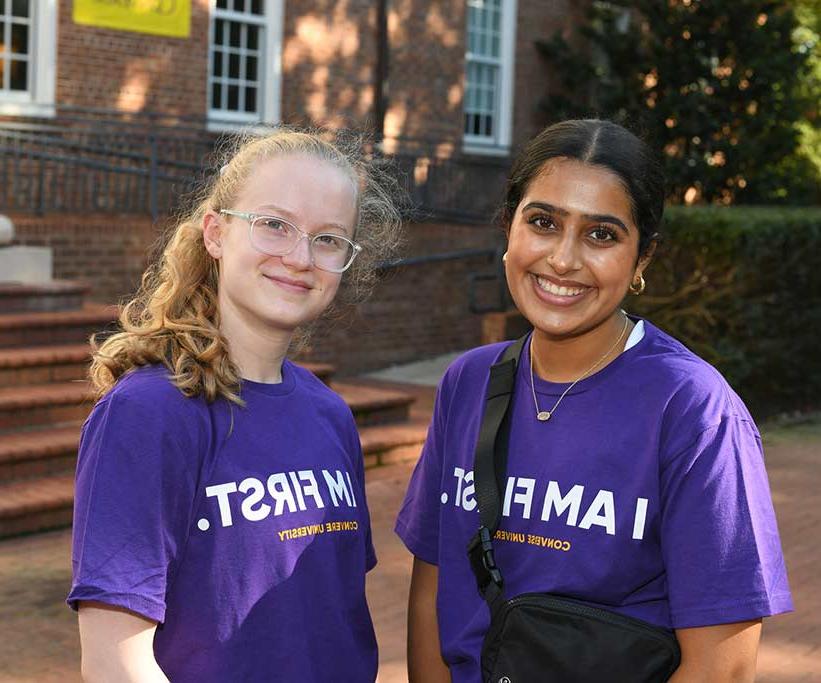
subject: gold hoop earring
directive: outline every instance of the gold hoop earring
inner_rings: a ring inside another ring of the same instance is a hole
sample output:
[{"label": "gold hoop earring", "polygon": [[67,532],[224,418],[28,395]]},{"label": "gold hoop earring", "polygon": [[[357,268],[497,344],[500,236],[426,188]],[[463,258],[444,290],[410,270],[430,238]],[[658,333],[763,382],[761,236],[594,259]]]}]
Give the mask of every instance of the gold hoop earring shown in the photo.
[{"label": "gold hoop earring", "polygon": [[638,296],[642,294],[645,290],[646,286],[646,282],[642,275],[639,275],[637,280],[632,281],[629,287],[629,292],[633,295]]},{"label": "gold hoop earring", "polygon": [[507,259],[507,252],[504,252],[502,256],[502,262],[505,263],[506,263]]}]

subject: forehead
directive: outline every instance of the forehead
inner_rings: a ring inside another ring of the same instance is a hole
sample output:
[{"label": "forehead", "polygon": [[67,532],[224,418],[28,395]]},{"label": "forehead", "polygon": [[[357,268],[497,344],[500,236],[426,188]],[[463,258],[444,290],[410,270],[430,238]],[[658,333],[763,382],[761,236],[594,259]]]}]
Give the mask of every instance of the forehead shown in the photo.
[{"label": "forehead", "polygon": [[282,217],[307,226],[337,225],[352,230],[356,218],[357,193],[354,181],[348,173],[329,162],[306,155],[286,155],[258,161],[254,163],[237,196],[236,204],[244,209],[282,214]]},{"label": "forehead", "polygon": [[626,222],[632,222],[632,201],[621,179],[612,171],[604,167],[585,163],[575,159],[558,158],[547,161],[527,187],[519,206],[526,206],[529,202],[538,201],[550,204],[571,213],[594,215],[612,214]]}]

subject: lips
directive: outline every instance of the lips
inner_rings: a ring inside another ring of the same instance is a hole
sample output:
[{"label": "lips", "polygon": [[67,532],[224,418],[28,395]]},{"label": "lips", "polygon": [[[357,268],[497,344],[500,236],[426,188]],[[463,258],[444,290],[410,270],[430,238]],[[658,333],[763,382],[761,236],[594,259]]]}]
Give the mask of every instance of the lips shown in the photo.
[{"label": "lips", "polygon": [[301,293],[305,293],[311,290],[312,286],[300,280],[294,279],[279,275],[264,275],[265,278],[281,288],[294,292]]},{"label": "lips", "polygon": [[569,284],[557,284],[543,277],[534,274],[534,279],[538,288],[550,295],[565,298],[572,299],[580,296],[591,288],[584,286],[574,286]]}]

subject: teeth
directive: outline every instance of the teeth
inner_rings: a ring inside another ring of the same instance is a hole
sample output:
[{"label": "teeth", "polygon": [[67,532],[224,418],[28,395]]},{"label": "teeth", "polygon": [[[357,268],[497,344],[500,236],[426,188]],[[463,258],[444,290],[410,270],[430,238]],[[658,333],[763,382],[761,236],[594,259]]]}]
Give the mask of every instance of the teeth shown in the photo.
[{"label": "teeth", "polygon": [[573,288],[562,286],[558,286],[548,281],[537,276],[536,281],[539,287],[543,290],[554,295],[563,296],[574,296],[578,295],[584,291],[584,288]]}]

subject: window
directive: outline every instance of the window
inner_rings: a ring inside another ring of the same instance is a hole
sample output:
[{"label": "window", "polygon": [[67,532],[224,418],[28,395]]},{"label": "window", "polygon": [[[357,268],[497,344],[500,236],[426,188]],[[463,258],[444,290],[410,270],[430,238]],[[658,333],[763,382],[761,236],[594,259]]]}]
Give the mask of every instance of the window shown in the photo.
[{"label": "window", "polygon": [[211,15],[209,71],[209,119],[220,124],[240,124],[277,121],[279,113],[279,97],[282,0],[216,0]]},{"label": "window", "polygon": [[54,116],[55,78],[56,0],[0,0],[0,113],[15,115]]},{"label": "window", "polygon": [[467,37],[464,112],[464,144],[472,151],[506,151],[510,144],[511,131],[513,63],[516,8],[516,0],[467,0]]}]

